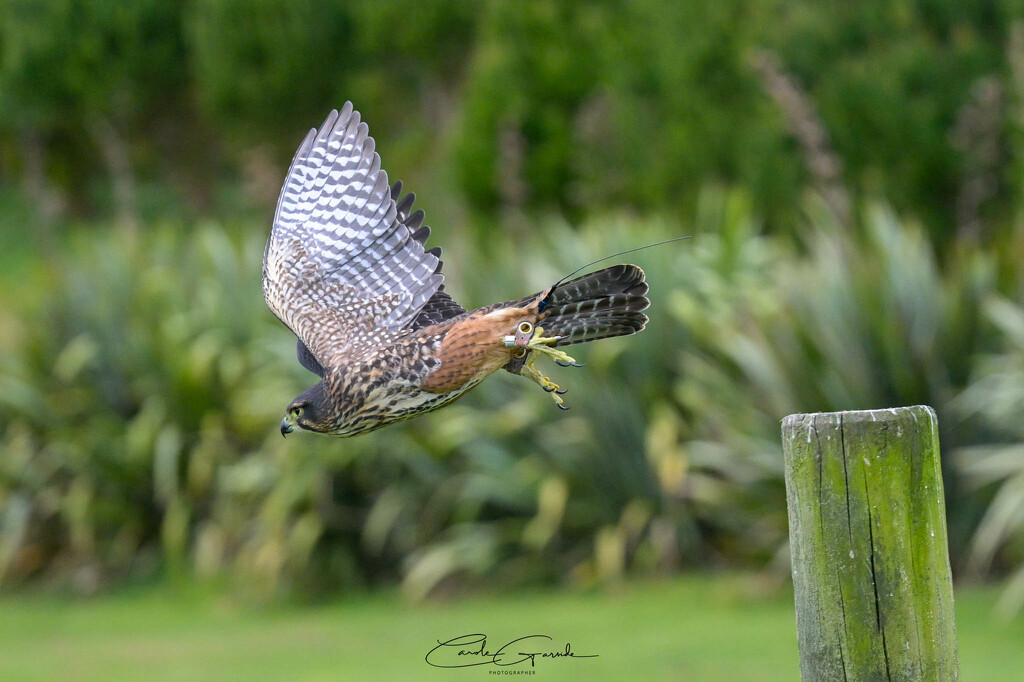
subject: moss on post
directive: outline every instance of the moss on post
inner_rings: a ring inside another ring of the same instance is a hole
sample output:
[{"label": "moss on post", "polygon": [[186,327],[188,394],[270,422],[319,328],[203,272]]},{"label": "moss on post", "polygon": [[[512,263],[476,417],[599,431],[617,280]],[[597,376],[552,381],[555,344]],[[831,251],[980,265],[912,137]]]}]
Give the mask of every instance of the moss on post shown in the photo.
[{"label": "moss on post", "polygon": [[882,410],[792,415],[783,420],[782,429],[798,634],[802,680],[916,680],[932,682],[958,679],[958,666],[936,416],[930,407],[920,406]]}]

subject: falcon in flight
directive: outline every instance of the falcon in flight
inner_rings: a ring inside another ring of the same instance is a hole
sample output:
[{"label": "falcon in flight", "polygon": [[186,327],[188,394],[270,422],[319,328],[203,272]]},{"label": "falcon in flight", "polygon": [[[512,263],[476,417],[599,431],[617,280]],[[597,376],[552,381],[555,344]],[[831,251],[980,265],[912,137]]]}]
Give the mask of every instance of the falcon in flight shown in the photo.
[{"label": "falcon in flight", "polygon": [[544,354],[563,366],[580,366],[559,347],[642,331],[648,319],[642,312],[649,306],[644,272],[635,265],[615,265],[519,299],[467,311],[445,292],[440,247],[424,248],[429,233],[422,210],[412,211],[414,194],[401,195],[401,182],[390,185],[366,125],[348,102],[340,112],[332,111],[319,130],[312,129],[296,151],[281,191],[264,256],[262,276],[264,297],[270,309],[297,337],[298,362],[322,379],[291,402],[280,428],[283,436],[297,428],[344,437],[363,433],[448,405],[500,368],[533,380],[552,396],[558,408],[567,409],[560,395],[565,392],[533,365]]}]

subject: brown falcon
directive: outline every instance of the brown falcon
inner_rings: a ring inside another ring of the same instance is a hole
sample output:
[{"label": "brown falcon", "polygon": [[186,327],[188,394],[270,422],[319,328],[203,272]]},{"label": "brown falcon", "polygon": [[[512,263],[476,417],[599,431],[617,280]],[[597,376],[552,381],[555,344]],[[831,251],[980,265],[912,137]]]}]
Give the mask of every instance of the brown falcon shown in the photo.
[{"label": "brown falcon", "polygon": [[649,304],[643,270],[633,265],[617,265],[558,284],[528,297],[467,311],[445,293],[440,248],[424,249],[429,232],[420,209],[412,213],[413,194],[400,198],[401,182],[390,186],[367,126],[348,102],[340,112],[333,110],[319,130],[311,130],[296,152],[281,191],[263,261],[263,293],[269,308],[297,335],[299,362],[322,379],[291,402],[280,428],[285,435],[295,427],[344,437],[360,434],[449,404],[500,368],[528,377],[543,387],[563,410],[562,390],[533,366],[538,355],[548,355],[562,366],[579,365],[558,347],[641,331],[648,320],[642,312]]}]

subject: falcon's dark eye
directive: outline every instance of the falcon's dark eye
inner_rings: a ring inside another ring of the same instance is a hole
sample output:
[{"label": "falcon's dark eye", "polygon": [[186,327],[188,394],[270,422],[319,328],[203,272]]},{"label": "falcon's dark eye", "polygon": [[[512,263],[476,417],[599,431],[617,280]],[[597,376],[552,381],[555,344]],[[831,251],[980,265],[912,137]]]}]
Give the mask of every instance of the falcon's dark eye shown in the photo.
[{"label": "falcon's dark eye", "polygon": [[293,418],[297,419],[302,416],[303,410],[303,406],[293,406],[289,411]]}]

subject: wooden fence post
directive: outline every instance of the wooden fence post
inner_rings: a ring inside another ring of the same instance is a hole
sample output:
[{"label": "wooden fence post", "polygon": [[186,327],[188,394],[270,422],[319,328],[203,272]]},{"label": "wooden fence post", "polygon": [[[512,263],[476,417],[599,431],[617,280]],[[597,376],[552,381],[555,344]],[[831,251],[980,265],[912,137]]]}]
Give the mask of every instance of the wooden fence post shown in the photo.
[{"label": "wooden fence post", "polygon": [[802,680],[910,680],[926,682],[957,680],[959,674],[936,415],[930,407],[917,406],[882,410],[790,415],[783,420],[782,429],[798,639]]}]

